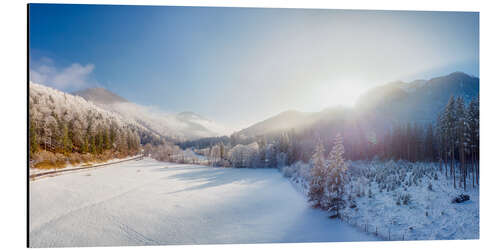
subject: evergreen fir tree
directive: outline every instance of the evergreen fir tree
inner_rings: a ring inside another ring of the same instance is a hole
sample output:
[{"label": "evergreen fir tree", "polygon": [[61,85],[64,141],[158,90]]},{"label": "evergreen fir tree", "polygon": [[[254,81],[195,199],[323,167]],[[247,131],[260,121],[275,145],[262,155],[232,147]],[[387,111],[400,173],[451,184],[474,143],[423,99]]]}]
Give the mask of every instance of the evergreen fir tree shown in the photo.
[{"label": "evergreen fir tree", "polygon": [[104,148],[107,150],[111,149],[112,145],[110,137],[110,134],[109,134],[107,129],[104,129]]},{"label": "evergreen fir tree", "polygon": [[30,158],[32,158],[34,153],[38,151],[38,143],[36,131],[35,124],[33,120],[32,121],[31,119],[29,128],[30,150]]},{"label": "evergreen fir tree", "polygon": [[326,189],[325,191],[326,195],[326,206],[329,210],[336,211],[344,207],[344,203],[343,198],[344,190],[344,186],[347,182],[347,178],[346,174],[347,168],[344,158],[344,148],[342,136],[338,133],[334,140],[334,144],[332,149],[329,154],[327,162],[326,171],[325,185]]},{"label": "evergreen fir tree", "polygon": [[83,145],[82,143],[81,153],[88,153],[89,151],[89,140],[87,135],[85,135],[83,139]]},{"label": "evergreen fir tree", "polygon": [[325,181],[325,174],[326,166],[324,157],[324,153],[325,149],[320,139],[319,138],[316,147],[312,156],[312,160],[313,166],[311,170],[311,178],[309,191],[308,196],[310,201],[314,203],[314,206],[321,206],[321,202],[323,198],[324,193]]},{"label": "evergreen fir tree", "polygon": [[466,178],[467,174],[467,170],[465,162],[465,157],[466,135],[466,114],[464,101],[462,97],[458,97],[456,100],[456,108],[455,112],[456,118],[456,141],[459,153],[461,178],[460,181],[465,191],[467,186],[466,183],[467,179]]},{"label": "evergreen fir tree", "polygon": [[455,172],[454,164],[455,156],[456,140],[455,142],[456,134],[456,116],[455,97],[451,96],[445,109],[444,114],[444,128],[446,136],[446,142],[448,146],[448,151],[446,152],[449,157],[450,161],[450,175],[453,176],[454,183],[454,187],[456,187]]},{"label": "evergreen fir tree", "polygon": [[72,142],[70,138],[69,133],[68,126],[64,123],[62,126],[62,137],[61,135],[62,141],[62,145],[63,151],[64,153],[68,153],[72,152]]}]

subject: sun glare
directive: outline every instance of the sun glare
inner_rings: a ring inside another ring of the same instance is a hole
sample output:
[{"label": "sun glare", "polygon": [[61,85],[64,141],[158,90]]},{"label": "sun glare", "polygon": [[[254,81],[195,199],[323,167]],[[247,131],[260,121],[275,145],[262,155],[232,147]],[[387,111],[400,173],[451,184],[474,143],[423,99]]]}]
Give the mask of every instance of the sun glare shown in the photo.
[{"label": "sun glare", "polygon": [[319,110],[330,107],[336,106],[353,107],[358,99],[365,89],[361,87],[363,84],[352,81],[342,81],[344,82],[332,83],[328,83],[322,84],[317,87],[313,97],[311,98],[316,107],[315,110]]}]

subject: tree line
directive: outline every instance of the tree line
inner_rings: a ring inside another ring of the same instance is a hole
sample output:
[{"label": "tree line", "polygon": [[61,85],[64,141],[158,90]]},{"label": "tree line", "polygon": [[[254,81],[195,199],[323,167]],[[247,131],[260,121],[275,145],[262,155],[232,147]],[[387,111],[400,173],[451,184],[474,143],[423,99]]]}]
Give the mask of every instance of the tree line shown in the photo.
[{"label": "tree line", "polygon": [[323,135],[312,129],[298,132],[291,130],[272,135],[259,136],[252,139],[246,138],[240,139],[234,135],[221,141],[215,138],[198,143],[191,143],[187,145],[204,145],[202,149],[196,150],[207,157],[210,165],[241,167],[278,167],[292,164],[298,161],[309,162],[313,159],[318,138],[322,138],[326,142],[324,146],[326,150],[332,149],[335,145],[332,134],[339,134],[343,137],[344,153],[345,160],[370,160],[376,158],[383,160],[401,160],[413,162],[441,162],[442,166],[450,176],[457,180],[455,184],[466,189],[468,181],[473,186],[477,185],[479,181],[479,98],[472,99],[469,103],[465,102],[463,97],[457,97],[451,96],[447,104],[438,115],[436,121],[408,123],[395,123],[384,133],[366,132],[358,122],[353,126],[341,125],[330,128],[330,133]]},{"label": "tree line", "polygon": [[45,119],[40,122],[30,118],[29,129],[30,154],[33,155],[40,150],[43,150],[61,154],[80,153],[102,154],[105,150],[111,150],[124,153],[132,152],[137,152],[140,146],[140,138],[135,130],[119,128],[116,124],[112,123],[108,126],[102,125],[94,129],[92,125],[92,121],[90,118],[87,126],[82,129],[80,120],[74,119],[66,121],[53,116]]}]

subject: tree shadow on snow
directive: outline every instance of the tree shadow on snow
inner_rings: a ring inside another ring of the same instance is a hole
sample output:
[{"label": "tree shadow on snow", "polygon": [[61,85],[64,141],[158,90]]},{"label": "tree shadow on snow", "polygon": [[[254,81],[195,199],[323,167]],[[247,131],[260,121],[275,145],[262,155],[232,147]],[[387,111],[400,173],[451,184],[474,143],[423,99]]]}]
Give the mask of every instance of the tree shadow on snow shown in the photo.
[{"label": "tree shadow on snow", "polygon": [[[164,178],[169,179],[176,179],[184,181],[188,181],[194,183],[201,183],[184,189],[183,189],[167,193],[168,194],[172,194],[187,191],[198,190],[213,187],[224,185],[236,182],[242,184],[251,184],[257,182],[262,182],[261,185],[270,180],[265,176],[270,173],[262,173],[265,171],[253,169],[240,169],[218,168],[202,168],[194,166],[180,167],[182,168],[177,167],[173,168],[159,169],[164,171],[185,170],[193,170],[188,172],[178,173]],[[272,172],[271,168],[268,172]]]}]

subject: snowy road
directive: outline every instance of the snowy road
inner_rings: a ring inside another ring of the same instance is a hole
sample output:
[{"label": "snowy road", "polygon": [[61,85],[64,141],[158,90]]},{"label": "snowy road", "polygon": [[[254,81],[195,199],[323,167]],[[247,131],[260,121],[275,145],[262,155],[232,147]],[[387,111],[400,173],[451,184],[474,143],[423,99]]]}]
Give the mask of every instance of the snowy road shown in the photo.
[{"label": "snowy road", "polygon": [[376,240],[375,238],[337,220],[327,219],[327,213],[308,207],[304,196],[297,192],[288,181],[276,169],[228,169],[164,163],[148,159],[117,164],[109,167],[45,178],[30,182],[30,234],[29,238],[31,247],[50,247],[132,245],[196,244],[213,243],[256,243],[350,241]]}]

